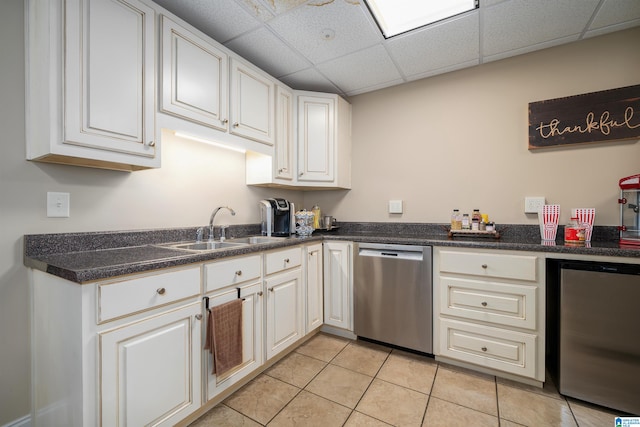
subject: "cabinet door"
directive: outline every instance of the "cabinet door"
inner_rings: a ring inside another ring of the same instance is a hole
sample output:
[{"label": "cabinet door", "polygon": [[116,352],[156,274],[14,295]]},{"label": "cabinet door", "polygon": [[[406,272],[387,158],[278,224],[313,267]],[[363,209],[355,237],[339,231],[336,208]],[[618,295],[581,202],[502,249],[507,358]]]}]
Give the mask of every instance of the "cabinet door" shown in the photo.
[{"label": "cabinet door", "polygon": [[195,317],[201,313],[201,301],[137,322],[99,334],[102,425],[113,426],[172,425],[200,407],[201,401],[201,356],[200,341],[202,321]]},{"label": "cabinet door", "polygon": [[353,332],[353,282],[352,243],[348,242],[324,242],[324,320],[325,324],[348,330]]},{"label": "cabinet door", "polygon": [[75,0],[66,2],[65,9],[66,16],[65,83],[65,132],[64,139],[67,144],[150,157],[155,157],[154,113],[155,109],[155,11],[143,2],[136,0]]},{"label": "cabinet door", "polygon": [[207,126],[226,131],[228,122],[227,96],[228,80],[228,59],[226,54],[211,43],[186,29],[164,15],[162,21],[162,83],[161,110]]},{"label": "cabinet door", "polygon": [[265,280],[267,305],[266,326],[266,350],[268,360],[292,344],[303,336],[302,308],[302,279],[301,268],[271,276]]},{"label": "cabinet door", "polygon": [[[220,376],[212,374],[212,356],[208,350],[204,350],[204,355],[207,383],[207,401],[215,397],[221,392],[240,380],[263,364],[264,360],[263,351],[263,301],[262,282],[240,285],[240,296],[244,299],[242,312],[243,330],[243,360],[242,364]],[[229,302],[238,297],[237,288],[233,287],[218,292],[210,296],[209,305],[212,307]]]},{"label": "cabinet door", "polygon": [[307,247],[306,274],[306,324],[305,333],[309,333],[323,324],[323,251],[322,244],[318,243]]},{"label": "cabinet door", "polygon": [[294,117],[293,110],[293,93],[282,86],[276,86],[276,135],[274,173],[274,177],[277,179],[292,181],[294,176],[293,165],[293,121]]},{"label": "cabinet door", "polygon": [[231,133],[248,138],[270,145],[274,145],[275,133],[275,120],[274,116],[275,104],[275,84],[268,76],[253,68],[233,58],[231,58],[231,84],[230,93],[231,115]]},{"label": "cabinet door", "polygon": [[298,181],[313,181],[330,182],[334,181],[335,145],[335,98],[329,97],[298,96]]}]

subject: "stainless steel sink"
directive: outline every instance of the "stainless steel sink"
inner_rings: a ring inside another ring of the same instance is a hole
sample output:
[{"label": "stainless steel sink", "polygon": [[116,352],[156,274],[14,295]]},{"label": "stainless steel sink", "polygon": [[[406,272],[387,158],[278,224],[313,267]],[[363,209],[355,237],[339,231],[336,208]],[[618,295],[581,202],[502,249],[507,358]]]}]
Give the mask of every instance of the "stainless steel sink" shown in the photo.
[{"label": "stainless steel sink", "polygon": [[224,241],[226,242],[196,242],[173,244],[169,245],[165,245],[165,247],[170,247],[174,249],[177,249],[193,251],[209,251],[218,249],[238,247],[246,246],[246,244],[238,242],[237,243]]},{"label": "stainless steel sink", "polygon": [[281,237],[255,236],[250,236],[246,237],[243,237],[228,239],[228,243],[229,242],[244,244],[252,244],[269,243],[273,243],[281,241],[285,239],[285,237]]}]

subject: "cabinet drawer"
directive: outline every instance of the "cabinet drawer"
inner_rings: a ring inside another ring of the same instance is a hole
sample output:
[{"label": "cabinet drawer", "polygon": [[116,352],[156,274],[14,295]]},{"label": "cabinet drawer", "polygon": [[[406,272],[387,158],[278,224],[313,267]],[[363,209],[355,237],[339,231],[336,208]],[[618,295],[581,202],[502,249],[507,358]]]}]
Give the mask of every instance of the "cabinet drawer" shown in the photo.
[{"label": "cabinet drawer", "polygon": [[215,262],[205,265],[205,292],[211,291],[225,287],[238,284],[252,280],[257,280],[261,277],[260,255],[254,255],[245,257],[237,258]]},{"label": "cabinet drawer", "polygon": [[301,265],[301,255],[302,251],[300,245],[292,248],[270,252],[265,255],[265,275],[271,274]]},{"label": "cabinet drawer", "polygon": [[440,262],[438,267],[440,272],[446,272],[491,277],[510,279],[515,279],[533,281],[537,281],[536,269],[538,257],[530,255],[497,254],[483,253],[459,252],[447,251],[440,251]]},{"label": "cabinet drawer", "polygon": [[504,325],[536,330],[536,307],[537,287],[531,285],[509,284],[488,282],[446,277],[440,276],[440,297],[441,313],[449,315],[484,321]]},{"label": "cabinet drawer", "polygon": [[440,319],[440,355],[486,367],[535,379],[536,373],[536,355],[537,335],[523,333],[497,328],[446,319]]},{"label": "cabinet drawer", "polygon": [[100,323],[126,315],[150,309],[178,301],[189,297],[196,296],[200,293],[200,270],[198,266],[193,268],[173,271],[160,274],[148,275],[132,279],[98,284],[98,323]]}]

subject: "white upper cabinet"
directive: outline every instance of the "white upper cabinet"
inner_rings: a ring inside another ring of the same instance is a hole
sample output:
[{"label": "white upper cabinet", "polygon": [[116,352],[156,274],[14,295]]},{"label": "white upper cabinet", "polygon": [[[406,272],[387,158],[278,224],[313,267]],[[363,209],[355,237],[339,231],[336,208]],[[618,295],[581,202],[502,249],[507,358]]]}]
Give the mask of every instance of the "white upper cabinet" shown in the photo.
[{"label": "white upper cabinet", "polygon": [[335,108],[335,100],[329,97],[301,96],[298,99],[298,115],[299,119],[298,134],[299,147],[298,154],[298,181],[333,182],[335,178],[334,165],[335,136],[334,132]]},{"label": "white upper cabinet", "polygon": [[274,176],[276,180],[282,180],[292,183],[294,176],[294,96],[292,91],[278,84],[276,90],[276,132],[275,155],[275,163]]},{"label": "white upper cabinet", "polygon": [[273,146],[275,139],[275,83],[273,79],[258,69],[236,58],[231,58],[231,75],[230,100],[231,115],[230,120],[231,126],[230,133],[258,141]]},{"label": "white upper cabinet", "polygon": [[163,15],[161,19],[162,24],[162,80],[161,111],[181,117],[219,130],[226,131],[228,127],[228,55],[206,39],[197,35],[169,18]]},{"label": "white upper cabinet", "polygon": [[155,13],[153,8],[138,0],[53,0],[51,1],[28,1],[27,98],[27,159],[128,171],[160,166],[160,146],[155,134]]},{"label": "white upper cabinet", "polygon": [[[293,145],[294,151],[276,138],[275,157],[247,153],[247,185],[280,186],[284,185],[304,189],[349,189],[351,185],[351,105],[346,101],[337,95],[303,91],[294,91],[296,102],[296,110],[295,123],[289,127],[298,138]],[[296,159],[292,178],[284,178],[283,162],[287,157]],[[278,101],[276,110],[277,136],[284,125],[282,115],[287,113]]]}]

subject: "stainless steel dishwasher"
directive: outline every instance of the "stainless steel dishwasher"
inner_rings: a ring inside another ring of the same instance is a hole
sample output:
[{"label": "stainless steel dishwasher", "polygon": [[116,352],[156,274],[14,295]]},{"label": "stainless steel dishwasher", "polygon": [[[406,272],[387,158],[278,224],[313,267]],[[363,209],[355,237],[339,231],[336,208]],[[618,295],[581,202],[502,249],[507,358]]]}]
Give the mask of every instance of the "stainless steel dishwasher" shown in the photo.
[{"label": "stainless steel dishwasher", "polygon": [[428,246],[394,245],[389,244],[355,243],[354,248],[354,331],[357,336],[409,349],[431,354],[433,350],[432,333],[432,249]]}]

